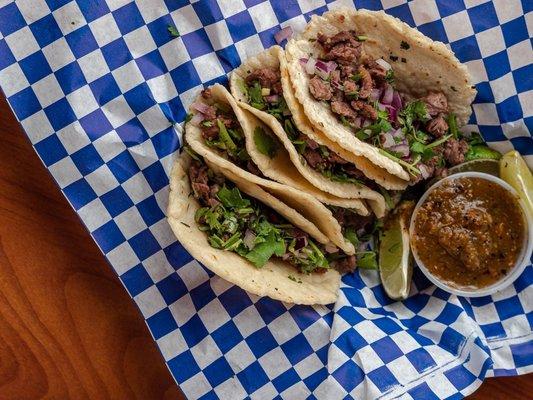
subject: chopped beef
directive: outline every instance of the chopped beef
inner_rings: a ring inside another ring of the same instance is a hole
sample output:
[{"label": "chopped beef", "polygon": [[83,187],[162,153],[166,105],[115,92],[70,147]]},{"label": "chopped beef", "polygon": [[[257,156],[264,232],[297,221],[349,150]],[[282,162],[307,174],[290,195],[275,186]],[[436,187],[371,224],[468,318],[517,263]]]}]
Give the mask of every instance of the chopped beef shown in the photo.
[{"label": "chopped beef", "polygon": [[261,87],[266,88],[272,88],[276,82],[280,81],[280,73],[270,68],[261,68],[256,70],[255,70],[248,75],[245,80],[246,84],[250,85],[254,83],[252,82],[258,81]]},{"label": "chopped beef", "polygon": [[275,94],[282,95],[283,93],[281,81],[278,81],[274,83],[271,88],[273,93]]},{"label": "chopped beef", "polygon": [[298,138],[298,140],[303,140],[310,149],[315,150],[319,148],[319,144],[315,141],[306,135],[302,134],[300,134]]},{"label": "chopped beef", "polygon": [[345,165],[343,164],[348,164],[349,162],[341,157],[336,153],[332,151],[330,151],[328,156],[327,159],[328,162],[334,164],[340,164]]},{"label": "chopped beef", "polygon": [[309,234],[302,230],[296,227],[293,227],[292,230],[291,235],[292,233],[292,237],[297,238],[309,238]]},{"label": "chopped beef", "polygon": [[358,89],[358,85],[353,81],[348,79],[349,80],[345,80],[343,84],[344,90],[345,93],[347,94],[356,93]]},{"label": "chopped beef", "polygon": [[190,181],[205,184],[209,183],[208,182],[208,170],[207,166],[197,161],[193,161],[190,165],[189,169],[189,173]]},{"label": "chopped beef", "polygon": [[249,160],[248,160],[246,165],[247,167],[247,171],[253,174],[258,176],[262,176],[262,174],[260,170],[259,170],[257,166],[253,161]]},{"label": "chopped beef", "polygon": [[206,205],[213,206],[219,203],[216,198],[216,194],[219,189],[219,185],[216,183],[209,187],[208,166],[197,161],[193,161],[189,168],[189,177],[195,198],[199,200],[202,205]]},{"label": "chopped beef", "polygon": [[354,119],[358,116],[357,115],[353,109],[352,109],[348,103],[341,101],[332,101],[331,104],[331,108],[333,113],[337,114],[346,118]]},{"label": "chopped beef", "polygon": [[340,74],[342,78],[349,78],[357,73],[357,69],[355,66],[351,65],[343,65],[341,66],[340,67]]},{"label": "chopped beef", "polygon": [[361,78],[359,82],[360,84],[359,98],[363,99],[367,99],[369,97],[374,86],[374,84],[371,76],[367,69],[363,66],[359,66],[358,70],[358,74],[360,74]]},{"label": "chopped beef", "polygon": [[439,115],[439,116],[429,121],[426,125],[426,130],[432,135],[437,138],[441,137],[446,133],[448,129],[448,125],[446,121],[444,119],[442,115]]},{"label": "chopped beef", "polygon": [[333,93],[331,101],[344,101],[344,91],[339,88],[340,89],[335,89],[335,91]]},{"label": "chopped beef", "polygon": [[463,163],[465,160],[465,155],[469,147],[468,143],[462,139],[456,140],[458,139],[450,139],[445,143],[444,148],[444,152],[443,152],[445,160],[453,166]]},{"label": "chopped beef", "polygon": [[213,106],[209,105],[207,108],[205,113],[203,113],[206,121],[211,121],[215,119],[216,119],[216,108]]},{"label": "chopped beef", "polygon": [[365,177],[364,173],[357,168],[354,164],[348,164],[343,168],[344,172],[354,178],[359,179],[365,179]]},{"label": "chopped beef", "polygon": [[212,97],[212,93],[210,88],[205,88],[207,89],[202,90],[201,95],[206,100],[211,98]]},{"label": "chopped beef", "polygon": [[238,122],[235,118],[231,118],[223,115],[219,115],[218,117],[227,129],[228,128],[235,128],[239,126]]},{"label": "chopped beef", "polygon": [[203,127],[201,132],[204,139],[209,140],[213,140],[217,138],[219,134],[219,129],[215,122],[213,125],[209,127]]},{"label": "chopped beef", "polygon": [[378,115],[377,110],[371,105],[360,100],[355,100],[350,103],[353,109],[359,112],[364,117],[373,121],[377,119]]},{"label": "chopped beef", "polygon": [[357,47],[353,47],[348,44],[339,44],[335,46],[332,50],[325,54],[324,58],[327,60],[333,60],[340,64],[350,64],[355,62],[360,55],[362,50],[359,42]]},{"label": "chopped beef", "polygon": [[317,40],[324,48],[327,51],[331,50],[334,46],[340,43],[344,43],[348,42],[350,44],[355,46],[358,43],[356,39],[357,34],[353,31],[342,31],[332,36],[327,36],[321,33],[318,33]]},{"label": "chopped beef", "polygon": [[314,169],[319,167],[320,164],[323,164],[324,160],[319,152],[315,150],[307,149],[307,147],[303,154],[303,156],[311,167]]},{"label": "chopped beef", "polygon": [[434,176],[438,178],[444,178],[448,176],[449,174],[448,169],[444,167],[436,167],[435,170]]},{"label": "chopped beef", "polygon": [[344,258],[340,259],[335,262],[336,269],[341,273],[347,273],[352,272],[355,270],[356,266],[356,259],[355,255],[351,255]]},{"label": "chopped beef", "polygon": [[334,218],[338,221],[342,228],[350,227],[356,231],[363,229],[368,233],[370,228],[374,221],[374,216],[370,215],[366,216],[361,216],[350,210],[340,207],[333,207],[332,211]]},{"label": "chopped beef", "polygon": [[320,101],[325,100],[330,100],[332,96],[332,92],[331,87],[328,82],[323,81],[319,76],[315,76],[309,80],[309,87],[310,91],[314,98]]},{"label": "chopped beef", "polygon": [[203,183],[192,182],[192,187],[194,192],[195,198],[199,199],[201,202],[209,204],[210,194],[210,189],[208,185]]},{"label": "chopped beef", "polygon": [[370,61],[367,64],[368,71],[373,79],[378,80],[376,81],[384,82],[388,71],[379,64],[373,60]]},{"label": "chopped beef", "polygon": [[330,73],[330,81],[333,86],[335,85],[339,85],[340,83],[340,70],[336,69]]},{"label": "chopped beef", "polygon": [[357,34],[353,31],[343,31],[331,37],[329,37],[319,33],[317,37],[318,42],[322,45],[325,51],[324,59],[329,60],[333,60],[340,64],[350,64],[355,63],[360,56],[362,51],[362,44],[356,38]]},{"label": "chopped beef", "polygon": [[422,100],[425,102],[427,110],[430,116],[434,117],[441,113],[448,113],[448,107],[447,100],[445,96],[442,92],[431,92]]}]

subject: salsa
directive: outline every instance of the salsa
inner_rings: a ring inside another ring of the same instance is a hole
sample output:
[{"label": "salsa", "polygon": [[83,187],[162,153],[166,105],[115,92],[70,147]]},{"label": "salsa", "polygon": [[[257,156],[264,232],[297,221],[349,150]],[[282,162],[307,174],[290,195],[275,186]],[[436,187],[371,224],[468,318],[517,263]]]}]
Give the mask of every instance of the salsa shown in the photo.
[{"label": "salsa", "polygon": [[449,284],[462,288],[481,288],[491,285],[507,274],[515,264],[520,254],[525,232],[524,219],[517,199],[500,185],[485,179],[472,177],[462,177],[446,181],[430,193],[415,217],[412,244],[420,260],[432,274]]}]

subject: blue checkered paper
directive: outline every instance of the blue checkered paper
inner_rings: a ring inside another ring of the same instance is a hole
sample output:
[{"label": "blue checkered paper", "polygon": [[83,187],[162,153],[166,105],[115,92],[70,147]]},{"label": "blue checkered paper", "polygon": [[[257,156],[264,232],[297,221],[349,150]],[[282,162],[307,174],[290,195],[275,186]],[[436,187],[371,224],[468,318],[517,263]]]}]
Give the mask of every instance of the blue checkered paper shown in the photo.
[{"label": "blue checkered paper", "polygon": [[[343,5],[353,6],[352,1],[297,0],[283,1],[240,0],[214,1],[154,0],[0,0],[0,86],[38,154],[139,307],[169,369],[186,396],[191,399],[283,398],[288,399],[400,398],[405,399],[460,398],[474,391],[486,377],[523,374],[533,371],[533,269],[530,265],[512,286],[494,296],[475,299],[460,298],[433,287],[416,268],[411,296],[401,303],[388,300],[374,271],[360,271],[344,276],[338,303],[329,307],[296,306],[253,296],[217,277],[197,263],[176,240],[165,219],[168,194],[168,174],[180,144],[181,124],[188,106],[203,87],[216,82],[227,82],[227,74],[247,58],[274,44],[273,34],[289,24],[298,32],[312,14]],[[356,0],[357,7],[386,10],[432,38],[446,43],[469,68],[478,92],[468,130],[478,130],[498,151],[519,150],[533,167],[533,54],[531,44],[533,28],[533,2],[525,0],[381,1]],[[169,34],[168,25],[178,27],[180,38]]]}]

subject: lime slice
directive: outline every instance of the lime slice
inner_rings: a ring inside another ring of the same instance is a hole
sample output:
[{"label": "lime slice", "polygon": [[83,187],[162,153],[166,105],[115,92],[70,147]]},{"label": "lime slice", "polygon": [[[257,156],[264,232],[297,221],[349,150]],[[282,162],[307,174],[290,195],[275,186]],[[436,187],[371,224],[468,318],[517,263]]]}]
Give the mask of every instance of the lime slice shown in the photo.
[{"label": "lime slice", "polygon": [[470,171],[486,173],[495,176],[499,177],[499,160],[491,159],[478,159],[470,161],[451,167],[448,171],[450,175],[462,172],[470,172]]},{"label": "lime slice", "polygon": [[527,205],[533,216],[533,177],[531,172],[521,155],[515,150],[513,150],[505,154],[499,161],[500,173],[500,177],[514,188],[518,193],[520,197]]},{"label": "lime slice", "polygon": [[410,253],[409,238],[409,221],[415,204],[411,201],[404,201],[398,206],[394,212],[387,220],[380,239],[379,254],[379,266],[381,281],[388,296],[393,299],[404,299],[408,296],[410,287],[412,272],[412,258]]}]

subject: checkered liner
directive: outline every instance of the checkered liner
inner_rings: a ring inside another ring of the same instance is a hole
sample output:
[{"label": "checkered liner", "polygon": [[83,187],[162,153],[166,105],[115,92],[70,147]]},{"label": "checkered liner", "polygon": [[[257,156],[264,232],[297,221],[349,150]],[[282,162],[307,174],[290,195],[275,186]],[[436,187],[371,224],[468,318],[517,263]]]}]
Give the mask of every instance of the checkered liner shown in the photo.
[{"label": "checkered liner", "polygon": [[[94,238],[142,312],[172,374],[187,397],[194,398],[316,398],[459,398],[475,390],[486,376],[516,375],[533,370],[532,299],[533,268],[529,266],[513,286],[495,296],[476,299],[459,298],[434,287],[415,268],[413,292],[405,302],[391,302],[385,295],[375,271],[360,271],[344,277],[340,298],[333,308],[293,306],[250,295],[218,278],[194,261],[175,239],[164,217],[168,194],[168,174],[179,143],[179,126],[187,107],[203,85],[226,81],[226,75],[246,58],[273,44],[273,34],[286,24],[300,30],[312,14],[352,2],[231,0],[189,2],[182,0],[30,0],[0,1],[0,86],[42,160]],[[478,92],[470,128],[479,129],[492,146],[503,152],[515,147],[533,164],[533,142],[528,132],[533,128],[533,58],[530,37],[533,30],[533,2],[525,0],[403,1],[364,1],[356,1],[357,7],[386,10],[433,38],[447,43],[472,73]],[[166,29],[175,24],[182,36],[174,39]]]}]

